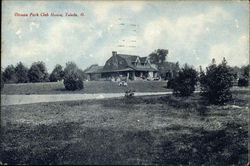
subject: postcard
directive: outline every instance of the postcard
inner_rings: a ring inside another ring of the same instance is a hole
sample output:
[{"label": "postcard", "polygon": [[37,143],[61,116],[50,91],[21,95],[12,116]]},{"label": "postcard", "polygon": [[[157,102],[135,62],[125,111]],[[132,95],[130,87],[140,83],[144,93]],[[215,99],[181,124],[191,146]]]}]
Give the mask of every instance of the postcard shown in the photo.
[{"label": "postcard", "polygon": [[1,48],[1,150],[0,165],[24,164],[29,165],[188,165],[247,165],[249,160],[248,148],[249,104],[249,1],[243,1],[79,1],[52,1],[2,0]]}]

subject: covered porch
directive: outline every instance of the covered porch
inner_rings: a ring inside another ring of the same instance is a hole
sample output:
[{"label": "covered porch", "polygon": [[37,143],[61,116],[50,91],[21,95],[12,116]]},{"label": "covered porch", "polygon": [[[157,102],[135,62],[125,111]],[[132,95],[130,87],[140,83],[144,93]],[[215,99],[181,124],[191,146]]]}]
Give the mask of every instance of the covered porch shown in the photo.
[{"label": "covered porch", "polygon": [[103,72],[101,75],[102,78],[106,78],[106,80],[118,81],[122,81],[137,80],[144,80],[150,78],[152,79],[158,77],[158,73],[154,71],[151,72],[147,71],[117,71],[115,72]]}]

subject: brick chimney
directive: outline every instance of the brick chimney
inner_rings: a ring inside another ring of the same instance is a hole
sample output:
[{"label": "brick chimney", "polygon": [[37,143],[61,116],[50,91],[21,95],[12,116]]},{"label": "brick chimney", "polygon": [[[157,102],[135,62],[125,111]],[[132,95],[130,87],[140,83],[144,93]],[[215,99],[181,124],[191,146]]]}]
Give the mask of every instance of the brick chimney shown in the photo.
[{"label": "brick chimney", "polygon": [[117,53],[116,51],[112,51],[112,55],[114,56],[118,54]]}]

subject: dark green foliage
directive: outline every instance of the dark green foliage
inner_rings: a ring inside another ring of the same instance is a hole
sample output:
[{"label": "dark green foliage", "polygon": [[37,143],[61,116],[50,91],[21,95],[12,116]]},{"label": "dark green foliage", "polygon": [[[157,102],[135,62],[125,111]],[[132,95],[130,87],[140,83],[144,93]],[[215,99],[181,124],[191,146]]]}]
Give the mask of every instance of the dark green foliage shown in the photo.
[{"label": "dark green foliage", "polygon": [[232,68],[228,66],[225,59],[223,59],[222,63],[218,65],[214,64],[213,64],[208,67],[207,68],[206,73],[202,72],[200,77],[201,89],[201,95],[208,99],[209,102],[213,104],[224,104],[224,103],[229,101],[232,99],[232,95],[230,89],[233,85],[234,76]]},{"label": "dark green foliage", "polygon": [[17,83],[27,83],[29,81],[28,72],[28,68],[23,65],[22,62],[19,62],[15,68],[15,71],[17,79]]},{"label": "dark green foliage", "polygon": [[156,64],[160,64],[164,62],[168,53],[168,50],[162,49],[158,49],[156,50],[152,53],[149,55],[149,59],[151,63]]},{"label": "dark green foliage", "polygon": [[58,64],[59,65],[56,65],[54,69],[50,75],[49,79],[52,83],[53,82],[59,81],[63,79],[64,73],[62,66]]},{"label": "dark green foliage", "polygon": [[232,68],[234,75],[234,76],[236,82],[239,78],[243,78],[248,79],[249,77],[249,73],[250,65],[246,65],[248,66],[244,66],[240,67],[236,66],[232,67]]},{"label": "dark green foliage", "polygon": [[173,89],[174,79],[170,79],[167,83],[167,88],[169,89]]},{"label": "dark green foliage", "polygon": [[248,66],[243,66],[242,68],[243,72],[242,76],[245,78],[249,78],[249,75],[250,65],[246,65]]},{"label": "dark green foliage", "polygon": [[28,75],[30,82],[45,82],[49,81],[48,76],[47,70],[45,66],[45,63],[40,61],[38,62],[34,62],[30,68],[28,72]]},{"label": "dark green foliage", "polygon": [[177,77],[175,78],[174,79],[170,86],[173,88],[173,92],[175,96],[189,96],[194,92],[196,83],[197,83],[198,79],[198,74],[196,70],[191,67],[186,66],[180,70]]},{"label": "dark green foliage", "polygon": [[74,91],[75,90],[79,90],[84,88],[83,83],[83,78],[80,71],[76,65],[76,64],[72,62],[68,62],[66,65],[65,69],[64,70],[65,75],[64,76],[64,85],[66,89],[66,90],[70,90]]},{"label": "dark green foliage", "polygon": [[243,87],[245,86],[246,88],[249,84],[249,80],[246,78],[239,78],[238,82],[238,86]]},{"label": "dark green foliage", "polygon": [[12,65],[8,65],[4,71],[3,74],[3,78],[6,83],[16,83],[17,81],[17,77],[15,71],[15,67]]},{"label": "dark green foliage", "polygon": [[249,85],[249,73],[250,65],[246,65],[248,66],[242,66],[240,69],[241,73],[240,71],[240,76],[238,77],[240,77],[238,81],[238,86],[242,87],[245,86],[245,87]]},{"label": "dark green foliage", "polygon": [[165,80],[169,80],[176,77],[177,76],[180,69],[178,61],[177,63],[167,62],[163,62],[163,63],[158,65],[159,75],[160,73],[161,78]]},{"label": "dark green foliage", "polygon": [[[85,80],[87,79],[87,74],[81,69],[78,70],[78,71],[84,81]],[[96,76],[97,74],[97,79],[95,80],[100,80],[98,79],[102,76],[100,76],[101,74],[98,75],[97,73]]]},{"label": "dark green foliage", "polygon": [[83,89],[83,81],[80,79],[79,79],[77,75],[73,74],[74,75],[69,75],[65,77],[64,82],[65,88],[68,90],[73,90],[71,91],[75,90],[78,90]]},{"label": "dark green foliage", "polygon": [[1,71],[1,90],[2,90],[4,86],[3,73],[1,69]]}]

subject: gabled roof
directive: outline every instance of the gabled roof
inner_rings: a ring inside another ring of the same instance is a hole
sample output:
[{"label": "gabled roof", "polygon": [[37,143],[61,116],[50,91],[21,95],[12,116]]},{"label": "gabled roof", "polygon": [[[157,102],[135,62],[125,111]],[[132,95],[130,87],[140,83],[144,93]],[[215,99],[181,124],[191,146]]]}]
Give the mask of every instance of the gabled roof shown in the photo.
[{"label": "gabled roof", "polygon": [[128,62],[136,62],[136,59],[140,56],[134,55],[121,54],[117,54],[117,56],[121,56],[119,57],[123,58]]},{"label": "gabled roof", "polygon": [[135,66],[136,65],[132,64],[132,62],[136,62],[137,57],[140,61],[141,61],[145,62],[147,58],[148,57],[141,57],[137,55],[133,55],[121,54],[116,54],[116,56],[118,56],[122,58],[126,61],[127,65],[127,67],[128,67],[134,70],[139,71],[159,71],[155,68],[154,68],[150,65],[149,64],[145,66],[139,64]]},{"label": "gabled roof", "polygon": [[84,71],[85,73],[89,74],[93,73],[91,74],[97,73],[101,73],[103,69],[103,66],[93,65],[92,65]]}]

